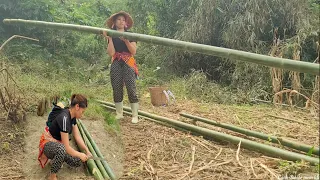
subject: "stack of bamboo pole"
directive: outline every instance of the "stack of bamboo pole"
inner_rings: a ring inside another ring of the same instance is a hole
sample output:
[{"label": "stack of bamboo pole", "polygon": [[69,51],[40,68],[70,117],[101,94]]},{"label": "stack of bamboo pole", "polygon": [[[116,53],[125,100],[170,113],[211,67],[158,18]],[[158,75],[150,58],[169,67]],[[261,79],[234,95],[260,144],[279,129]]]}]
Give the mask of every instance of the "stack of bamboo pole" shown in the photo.
[{"label": "stack of bamboo pole", "polygon": [[188,114],[184,113],[180,113],[181,116],[205,123],[216,126],[231,130],[239,133],[258,138],[264,140],[270,141],[270,142],[279,144],[287,147],[308,153],[309,151],[313,149],[312,153],[319,156],[319,148],[304,144],[296,142],[291,141],[287,139],[269,135],[263,134],[263,133],[239,127],[224,123],[222,123],[204,118],[195,116]]},{"label": "stack of bamboo pole", "polygon": [[[175,128],[179,130],[188,131],[194,134],[209,138],[225,141],[235,144],[239,144],[240,140],[242,147],[256,151],[270,156],[282,158],[286,160],[296,161],[303,160],[311,163],[312,164],[319,164],[319,158],[314,157],[286,150],[257,142],[242,138],[219,132],[200,127],[179,121],[159,116],[142,111],[139,110],[139,115],[144,118],[148,120],[153,119],[151,120],[160,124]],[[231,130],[236,130],[247,135],[253,135],[262,139],[266,139],[262,134],[256,133],[253,131],[242,129],[235,127],[231,127],[231,125],[228,126],[225,124],[219,126],[222,127],[227,128]],[[286,140],[282,140],[287,146],[293,148],[301,150],[305,150],[312,147],[307,145],[303,145]],[[114,110],[115,105],[113,103],[97,100],[102,106],[108,109]],[[124,111],[128,114],[132,111],[129,107],[124,107]],[[316,154],[319,153],[319,149],[315,148],[313,152]],[[274,142],[277,140],[281,141],[276,137],[271,137],[275,140],[271,140]]]},{"label": "stack of bamboo pole", "polygon": [[[87,165],[90,172],[94,177],[94,178],[98,180],[107,179],[115,180],[116,178],[112,170],[105,160],[96,160],[90,159],[87,161]],[[92,138],[92,137],[86,128],[81,121],[82,120],[77,120],[77,125],[84,141],[89,150],[94,157],[98,157],[104,159],[104,158],[98,147]]]}]

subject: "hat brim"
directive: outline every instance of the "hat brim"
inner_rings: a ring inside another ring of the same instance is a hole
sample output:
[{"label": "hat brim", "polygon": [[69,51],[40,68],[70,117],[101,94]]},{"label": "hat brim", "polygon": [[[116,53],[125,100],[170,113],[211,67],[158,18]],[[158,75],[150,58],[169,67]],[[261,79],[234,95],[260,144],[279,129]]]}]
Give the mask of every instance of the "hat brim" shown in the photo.
[{"label": "hat brim", "polygon": [[106,21],[105,25],[111,29],[114,28],[111,26],[113,26],[115,19],[113,19],[119,15],[123,15],[125,18],[127,27],[126,28],[126,29],[130,29],[133,25],[133,23],[134,23],[132,18],[130,14],[124,11],[120,11],[120,12],[114,14],[109,17]]}]

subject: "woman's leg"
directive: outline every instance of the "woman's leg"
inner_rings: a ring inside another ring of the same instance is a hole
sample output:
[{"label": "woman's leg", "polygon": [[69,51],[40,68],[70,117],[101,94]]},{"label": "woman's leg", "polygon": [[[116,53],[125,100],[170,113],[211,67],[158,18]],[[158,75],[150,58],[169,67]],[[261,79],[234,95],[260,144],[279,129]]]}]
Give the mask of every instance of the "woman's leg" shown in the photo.
[{"label": "woman's leg", "polygon": [[44,149],[44,154],[49,158],[47,159],[51,159],[52,164],[51,165],[51,174],[55,174],[60,170],[62,165],[65,160],[66,152],[64,145],[58,142],[49,142],[45,144]]},{"label": "woman's leg", "polygon": [[81,166],[82,162],[80,159],[81,158],[73,157],[66,153],[65,147],[62,143],[54,142],[49,142],[45,144],[44,149],[44,154],[50,159],[51,159],[52,164],[51,165],[51,172],[50,179],[56,179],[56,175],[57,173],[61,168],[62,164],[65,162],[69,165],[73,167],[77,167]]},{"label": "woman's leg", "polygon": [[111,66],[110,71],[111,82],[113,90],[113,95],[114,101],[115,103],[119,103],[123,101],[123,86],[124,82],[123,77],[123,64],[124,62],[116,60],[114,60]]},{"label": "woman's leg", "polygon": [[139,110],[138,98],[136,88],[136,75],[133,69],[127,65],[126,65],[124,69],[124,80],[126,87],[128,95],[129,100],[131,104],[132,116],[132,123],[138,123],[138,108]]},{"label": "woman's leg", "polygon": [[74,157],[68,154],[67,153],[65,157],[65,161],[69,166],[74,167],[80,167],[82,163],[81,159],[77,157]]},{"label": "woman's leg", "polygon": [[137,94],[136,85],[136,75],[133,69],[126,64],[125,63],[124,70],[124,77],[123,77],[126,87],[128,95],[129,102],[132,103],[137,103],[139,102]]}]

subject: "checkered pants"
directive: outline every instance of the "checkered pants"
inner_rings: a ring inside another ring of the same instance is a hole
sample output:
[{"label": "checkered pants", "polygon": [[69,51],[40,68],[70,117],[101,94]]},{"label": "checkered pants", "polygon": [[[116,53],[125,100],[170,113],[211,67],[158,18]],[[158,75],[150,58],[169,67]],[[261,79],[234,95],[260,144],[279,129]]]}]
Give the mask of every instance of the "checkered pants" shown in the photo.
[{"label": "checkered pants", "polygon": [[136,85],[135,81],[136,75],[133,69],[127,65],[124,61],[120,60],[114,60],[111,66],[110,74],[111,78],[111,82],[113,90],[113,95],[114,101],[115,103],[122,102],[123,100],[123,88],[125,84],[127,90],[128,96],[130,103],[137,103],[138,99],[136,91]]},{"label": "checkered pants", "polygon": [[51,173],[55,174],[60,170],[63,163],[65,162],[69,165],[73,167],[77,167],[81,166],[82,162],[79,157],[73,157],[70,155],[66,153],[66,151],[65,147],[62,143],[56,142],[49,142],[45,144],[44,149],[44,154],[48,157],[46,158],[51,159],[52,164],[51,165]]}]

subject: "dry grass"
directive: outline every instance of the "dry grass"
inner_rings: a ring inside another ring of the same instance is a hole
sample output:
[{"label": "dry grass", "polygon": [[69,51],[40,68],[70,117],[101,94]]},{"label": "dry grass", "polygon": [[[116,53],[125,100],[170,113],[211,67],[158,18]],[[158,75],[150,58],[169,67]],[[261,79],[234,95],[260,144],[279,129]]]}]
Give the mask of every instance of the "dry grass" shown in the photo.
[{"label": "dry grass", "polygon": [[298,92],[298,91],[290,89],[285,89],[281,91],[276,93],[274,97],[274,102],[275,104],[282,103],[283,101],[284,93],[288,104],[292,107],[294,106],[293,98],[296,96],[301,96],[306,99],[305,108],[307,109],[311,107],[316,108],[314,109],[319,109],[319,104],[316,102],[310,99],[310,98],[303,94]]},{"label": "dry grass", "polygon": [[[275,93],[279,92],[282,88],[283,74],[283,70],[281,69],[275,68],[271,68],[271,73],[273,92]],[[278,28],[277,28],[274,30],[273,45],[269,54],[273,57],[278,57],[282,58],[283,54],[282,46],[281,48],[280,45],[280,37],[278,34]]]},{"label": "dry grass", "polygon": [[[318,104],[320,104],[320,81],[319,76],[315,76],[315,78],[313,88],[313,92],[311,96],[311,100],[317,103]],[[318,55],[315,61],[315,63],[320,63],[319,59],[320,57],[320,43],[319,45],[320,39],[317,43],[317,51]],[[311,109],[311,110],[316,117],[319,117],[319,112],[320,114],[319,108],[318,106],[318,109]]]},{"label": "dry grass", "polygon": [[319,105],[315,107],[311,106],[310,111],[316,116],[314,117],[319,117],[319,111],[320,113],[319,109],[320,99],[320,94],[319,90],[320,90],[319,88],[320,82],[319,76],[316,76],[315,78],[314,89],[311,97],[311,101],[312,101],[318,104]]},{"label": "dry grass", "polygon": [[[199,137],[195,137],[190,135],[146,121],[139,122],[139,125],[132,125],[127,118],[121,124],[123,135],[123,141],[125,145],[125,169],[124,176],[119,179],[209,179],[243,179],[254,178],[255,176],[250,168],[250,159],[253,158],[261,161],[266,164],[270,165],[270,160],[263,158],[259,154],[244,149],[237,152],[237,148],[229,145],[216,143]],[[257,162],[252,165],[259,178],[264,179],[270,179],[271,175],[264,169],[260,167]],[[270,167],[274,172],[279,173],[274,167]],[[243,166],[239,165],[236,156],[240,162]]]},{"label": "dry grass", "polygon": [[[283,160],[267,157],[253,151],[247,150],[228,143],[218,142],[213,141],[194,136],[144,120],[135,125],[130,123],[130,119],[126,117],[121,123],[121,129],[123,142],[125,146],[125,169],[124,176],[120,179],[232,179],[273,179],[286,173],[290,173],[289,163],[285,166],[281,164]],[[204,117],[221,122],[233,124],[241,127],[259,131],[268,134],[284,137],[307,144],[319,146],[318,128],[318,122],[311,119],[310,122],[305,121],[310,119],[310,114],[302,111],[289,111],[275,107],[255,106],[229,106],[194,102],[185,100],[176,103],[167,107],[155,107],[151,106],[147,99],[143,99],[141,103],[142,110],[185,122],[192,123],[192,120],[183,118],[179,116],[179,112],[187,111],[188,113]],[[197,121],[196,125],[217,131],[265,143],[266,142],[252,138],[221,128],[198,122]],[[286,121],[267,115],[269,114],[298,119],[308,123],[302,128],[300,123]],[[308,168],[304,170],[299,169],[299,172],[304,172],[313,173],[313,167],[309,165],[304,165]],[[314,133],[310,135],[310,130]],[[234,116],[238,117],[238,121]]]},{"label": "dry grass", "polygon": [[[0,98],[2,105],[4,109],[7,113],[6,120],[10,119],[11,120],[16,123],[26,119],[26,115],[25,108],[22,106],[24,105],[23,100],[20,95],[24,94],[21,91],[21,90],[13,77],[9,71],[8,68],[9,65],[7,64],[1,59],[0,70],[0,77],[1,75],[0,83],[1,81],[0,88]],[[21,38],[30,40],[35,41],[40,41],[37,39],[35,39],[27,37],[17,35],[13,35],[13,36],[6,40],[0,47],[0,55],[2,52],[2,50],[5,46],[8,43],[12,40],[16,38]]]},{"label": "dry grass", "polygon": [[[292,70],[289,74],[289,78],[291,79],[292,89],[298,91],[301,89],[302,85],[301,86],[300,73],[298,72],[293,72]],[[300,51],[301,47],[297,45],[295,45],[293,55],[293,60],[301,61],[300,60]]]},{"label": "dry grass", "polygon": [[0,80],[1,83],[0,88],[0,101],[3,108],[7,114],[6,116],[6,120],[10,120],[16,123],[26,119],[26,114],[25,109],[23,106],[23,100],[20,95],[22,94],[20,90],[19,91],[19,87],[14,79],[11,74],[6,67],[4,63],[3,62],[0,72],[1,79]]},{"label": "dry grass", "polygon": [[0,179],[3,180],[7,179],[10,180],[18,180],[25,179],[25,177],[22,170],[22,163],[17,160],[12,159],[5,156],[0,156],[1,157],[0,170]]}]

